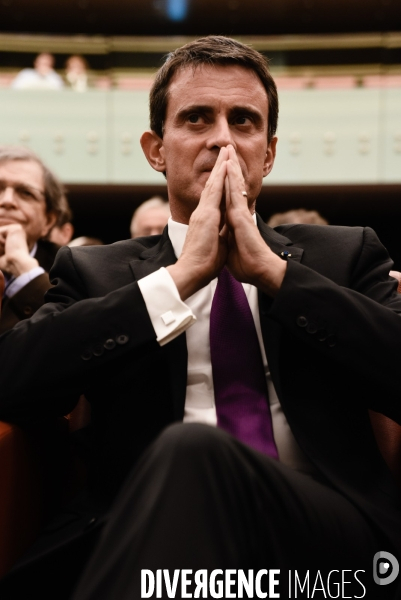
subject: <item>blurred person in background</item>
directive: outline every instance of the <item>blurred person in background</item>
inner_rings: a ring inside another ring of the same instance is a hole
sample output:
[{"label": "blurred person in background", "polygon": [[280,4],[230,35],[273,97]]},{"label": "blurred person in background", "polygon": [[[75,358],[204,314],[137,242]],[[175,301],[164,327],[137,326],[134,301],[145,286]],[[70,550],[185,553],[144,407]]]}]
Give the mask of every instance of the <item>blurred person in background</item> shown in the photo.
[{"label": "blurred person in background", "polygon": [[134,212],[131,221],[130,228],[131,238],[134,238],[151,235],[158,235],[162,233],[170,215],[170,210],[169,203],[159,196],[154,196],[140,205]]},{"label": "blurred person in background", "polygon": [[104,243],[100,238],[88,236],[81,236],[71,240],[67,245],[70,247],[82,246],[86,246],[103,245]]},{"label": "blurred person in background", "polygon": [[30,317],[44,302],[44,294],[50,287],[48,272],[52,265],[59,246],[45,238],[60,216],[64,213],[67,202],[62,184],[58,179],[30,149],[17,146],[0,146],[0,270],[4,272],[6,284],[2,302],[2,316],[0,322],[0,332],[10,329],[21,320]]},{"label": "blurred person in background", "polygon": [[85,92],[89,86],[89,79],[88,72],[89,66],[87,61],[82,55],[72,55],[67,60],[65,64],[65,83],[67,87],[79,92]]},{"label": "blurred person in background", "polygon": [[298,223],[328,225],[329,223],[322,215],[315,210],[309,210],[301,208],[287,211],[285,212],[273,214],[266,222],[269,226],[273,228],[281,224]]},{"label": "blurred person in background", "polygon": [[58,90],[64,87],[64,83],[61,77],[54,69],[55,59],[53,55],[49,53],[41,53],[34,59],[34,68],[26,68],[19,72],[11,84],[12,89],[27,90],[35,89],[40,90]]}]

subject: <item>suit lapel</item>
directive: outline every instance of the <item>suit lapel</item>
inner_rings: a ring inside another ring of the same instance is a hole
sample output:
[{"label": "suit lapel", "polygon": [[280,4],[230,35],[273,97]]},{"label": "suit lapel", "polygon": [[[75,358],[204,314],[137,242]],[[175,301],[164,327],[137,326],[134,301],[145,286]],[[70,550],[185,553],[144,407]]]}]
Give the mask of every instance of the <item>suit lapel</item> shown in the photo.
[{"label": "suit lapel", "polygon": [[[174,419],[180,422],[183,418],[186,393],[188,357],[185,332],[160,349],[164,352],[169,365],[171,395],[173,400]],[[143,251],[138,258],[130,262],[130,267],[136,280],[140,279],[156,271],[162,267],[166,267],[176,262],[176,258],[172,245],[168,236],[168,229],[166,227],[158,243],[154,246]]]},{"label": "suit lapel", "polygon": [[164,230],[162,235],[159,240],[155,245],[145,249],[138,255],[140,256],[130,262],[130,267],[136,280],[138,280],[156,271],[162,267],[166,267],[176,262],[176,259],[172,245],[168,236],[168,230],[167,226]]},{"label": "suit lapel", "polygon": [[273,252],[285,259],[300,262],[304,251],[301,247],[295,246],[291,240],[265,224],[259,215],[257,215],[257,226],[263,238]]},{"label": "suit lapel", "polygon": [[40,266],[47,272],[49,272],[54,262],[55,257],[57,253],[60,248],[60,246],[46,240],[39,239],[37,243],[37,249],[34,257],[38,260]]},{"label": "suit lapel", "polygon": [[[279,374],[279,349],[281,334],[281,328],[280,324],[273,320],[268,315],[273,300],[260,292],[258,294],[260,319],[262,334],[268,363],[269,367],[278,397],[282,398]],[[300,263],[303,253],[303,249],[294,245],[290,239],[280,234],[276,231],[265,224],[261,218],[257,214],[257,224],[260,232],[264,240],[275,254],[279,255],[284,260],[294,260]]]}]

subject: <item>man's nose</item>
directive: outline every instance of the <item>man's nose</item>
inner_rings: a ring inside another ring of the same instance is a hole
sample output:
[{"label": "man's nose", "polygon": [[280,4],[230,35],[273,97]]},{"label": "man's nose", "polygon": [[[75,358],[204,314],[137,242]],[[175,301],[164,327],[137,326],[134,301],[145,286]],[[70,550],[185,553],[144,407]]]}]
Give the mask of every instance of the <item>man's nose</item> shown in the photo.
[{"label": "man's nose", "polygon": [[207,145],[209,149],[215,148],[219,148],[227,146],[228,144],[232,144],[236,148],[235,142],[230,125],[226,118],[221,118],[216,120],[212,129]]},{"label": "man's nose", "polygon": [[16,198],[16,194],[14,188],[10,186],[6,186],[4,190],[0,193],[0,206],[4,207],[8,207],[12,208],[17,206]]}]

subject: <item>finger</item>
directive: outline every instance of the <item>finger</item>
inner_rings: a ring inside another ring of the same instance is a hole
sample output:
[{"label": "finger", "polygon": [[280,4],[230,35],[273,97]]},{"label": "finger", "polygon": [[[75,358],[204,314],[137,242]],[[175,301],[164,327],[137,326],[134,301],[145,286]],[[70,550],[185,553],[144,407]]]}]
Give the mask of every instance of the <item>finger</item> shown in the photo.
[{"label": "finger", "polygon": [[220,151],[215,164],[211,172],[205,187],[205,189],[209,189],[213,187],[216,181],[220,183],[221,175],[224,170],[225,170],[226,166],[225,164],[228,159],[228,151],[226,147],[221,147]]},{"label": "finger", "polygon": [[229,233],[229,229],[227,223],[224,223],[224,224],[220,232],[219,233],[220,238],[225,239],[223,240],[228,240]]},{"label": "finger", "polygon": [[230,165],[230,175],[229,175],[231,187],[231,191],[233,192],[237,191],[244,197],[242,193],[244,191],[246,191],[246,185],[243,174],[241,166],[239,161],[238,156],[233,146],[229,145],[228,148],[229,159],[228,162]]},{"label": "finger", "polygon": [[242,174],[242,172],[230,159],[227,163],[227,176],[228,184],[230,192],[230,198],[228,206],[236,208],[240,207],[244,208],[248,208],[248,198],[246,192],[246,188],[244,180]]},{"label": "finger", "polygon": [[228,154],[228,158],[232,163],[238,171],[239,176],[243,181],[243,176],[241,166],[239,161],[238,156],[233,146],[229,145],[228,147],[227,145]]},{"label": "finger", "polygon": [[16,231],[22,231],[23,229],[22,225],[18,223],[11,223],[6,225],[0,226],[0,232],[7,232],[5,233]]},{"label": "finger", "polygon": [[228,176],[228,172],[227,174],[224,182],[225,188],[225,193],[226,205],[227,207],[230,203],[230,184]]},{"label": "finger", "polygon": [[228,153],[226,148],[221,148],[218,158],[201,195],[200,205],[206,203],[218,207],[221,201],[224,189],[224,182],[227,171],[227,163]]}]

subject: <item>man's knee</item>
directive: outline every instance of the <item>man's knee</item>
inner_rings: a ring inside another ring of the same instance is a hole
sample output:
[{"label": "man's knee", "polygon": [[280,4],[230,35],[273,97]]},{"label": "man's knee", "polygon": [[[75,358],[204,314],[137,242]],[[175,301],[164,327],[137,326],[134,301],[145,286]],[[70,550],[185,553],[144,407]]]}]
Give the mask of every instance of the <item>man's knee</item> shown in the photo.
[{"label": "man's knee", "polygon": [[225,445],[230,444],[230,436],[218,428],[199,423],[177,423],[167,427],[158,437],[154,444],[155,448],[164,453],[175,453],[195,456],[201,453],[204,457],[210,452],[215,453],[222,449]]}]

